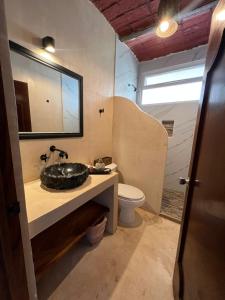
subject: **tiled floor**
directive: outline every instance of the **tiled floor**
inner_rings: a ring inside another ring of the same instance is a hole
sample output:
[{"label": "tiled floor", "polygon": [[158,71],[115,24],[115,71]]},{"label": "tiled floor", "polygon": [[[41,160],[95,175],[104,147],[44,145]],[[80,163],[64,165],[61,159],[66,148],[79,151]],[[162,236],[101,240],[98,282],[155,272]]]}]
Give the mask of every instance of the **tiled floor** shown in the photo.
[{"label": "tiled floor", "polygon": [[182,218],[184,203],[185,194],[182,192],[171,190],[164,190],[163,195],[161,211],[161,214],[167,216],[180,222]]},{"label": "tiled floor", "polygon": [[106,236],[97,247],[90,247],[86,241],[82,241],[74,250],[69,253],[51,270],[42,279],[38,284],[39,299],[66,300],[91,300],[95,299],[102,300],[140,300],[144,299],[153,300],[172,300],[172,276],[180,226],[173,222],[140,209],[137,213],[142,216],[143,222],[139,227],[130,229],[119,227],[115,234]]}]

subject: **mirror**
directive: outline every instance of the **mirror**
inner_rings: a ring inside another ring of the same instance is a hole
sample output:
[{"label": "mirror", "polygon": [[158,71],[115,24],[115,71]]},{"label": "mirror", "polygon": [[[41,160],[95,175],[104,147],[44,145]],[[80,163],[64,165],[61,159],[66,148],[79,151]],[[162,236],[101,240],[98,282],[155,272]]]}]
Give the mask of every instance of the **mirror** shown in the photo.
[{"label": "mirror", "polygon": [[19,135],[21,139],[46,138],[69,137],[79,137],[83,136],[83,77],[61,66],[51,62],[23,47],[15,43],[10,41],[10,52],[12,69],[15,91],[18,117]]}]

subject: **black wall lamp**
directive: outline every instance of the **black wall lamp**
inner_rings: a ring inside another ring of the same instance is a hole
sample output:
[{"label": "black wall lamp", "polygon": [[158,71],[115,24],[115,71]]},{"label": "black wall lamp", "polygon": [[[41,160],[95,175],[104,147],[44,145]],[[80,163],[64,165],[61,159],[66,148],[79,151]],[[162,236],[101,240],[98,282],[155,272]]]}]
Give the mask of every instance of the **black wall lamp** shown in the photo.
[{"label": "black wall lamp", "polygon": [[47,36],[43,38],[42,39],[42,45],[45,50],[51,53],[55,53],[55,42],[54,38],[50,37],[51,36]]}]

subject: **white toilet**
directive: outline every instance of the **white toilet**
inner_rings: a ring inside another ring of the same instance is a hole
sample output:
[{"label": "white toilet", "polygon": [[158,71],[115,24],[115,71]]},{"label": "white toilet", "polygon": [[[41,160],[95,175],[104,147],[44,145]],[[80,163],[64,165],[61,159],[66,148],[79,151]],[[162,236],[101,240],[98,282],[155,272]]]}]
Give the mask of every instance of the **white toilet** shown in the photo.
[{"label": "white toilet", "polygon": [[143,192],[139,189],[135,187],[125,184],[118,183],[118,194],[120,210],[120,223],[130,226],[134,225],[136,220],[135,213],[135,208],[140,207],[144,204],[145,200],[145,196]]},{"label": "white toilet", "polygon": [[[145,196],[143,192],[139,189],[133,186],[125,184],[119,183],[118,186],[118,195],[120,210],[120,214],[119,219],[120,223],[125,225],[130,226],[134,225],[136,220],[135,212],[135,208],[140,207],[144,204],[145,200]],[[108,167],[113,171],[117,171],[117,165],[113,163],[113,164],[106,166]]]}]

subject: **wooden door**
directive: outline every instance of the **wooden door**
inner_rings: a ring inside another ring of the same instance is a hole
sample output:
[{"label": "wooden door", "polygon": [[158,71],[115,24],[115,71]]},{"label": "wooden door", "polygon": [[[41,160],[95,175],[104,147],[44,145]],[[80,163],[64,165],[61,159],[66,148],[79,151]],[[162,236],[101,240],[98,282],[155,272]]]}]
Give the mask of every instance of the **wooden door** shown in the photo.
[{"label": "wooden door", "polygon": [[219,2],[213,16],[206,66],[206,70],[203,94],[199,118],[199,124],[195,139],[195,146],[192,159],[192,165],[190,173],[190,181],[187,196],[186,206],[178,250],[177,258],[174,275],[174,291],[175,299],[194,300],[225,300],[225,28],[225,21],[218,20],[218,13],[225,9],[225,0]]},{"label": "wooden door", "polygon": [[[28,292],[23,249],[19,216],[20,210],[19,200],[17,196],[17,188],[15,178],[14,162],[12,156],[13,155],[12,142],[17,146],[17,153],[19,153],[17,127],[16,121],[14,117],[16,109],[12,76],[10,66],[8,41],[7,37],[3,1],[0,0],[0,299],[3,300],[13,299],[18,300],[24,300],[29,299]],[[9,106],[11,102],[15,104]]]},{"label": "wooden door", "polygon": [[19,132],[32,132],[31,120],[30,111],[29,98],[28,87],[28,83],[15,80],[14,79],[15,94],[16,98],[17,110],[18,120]]}]

